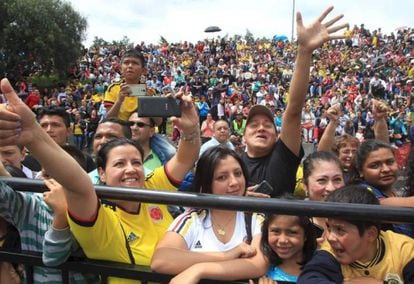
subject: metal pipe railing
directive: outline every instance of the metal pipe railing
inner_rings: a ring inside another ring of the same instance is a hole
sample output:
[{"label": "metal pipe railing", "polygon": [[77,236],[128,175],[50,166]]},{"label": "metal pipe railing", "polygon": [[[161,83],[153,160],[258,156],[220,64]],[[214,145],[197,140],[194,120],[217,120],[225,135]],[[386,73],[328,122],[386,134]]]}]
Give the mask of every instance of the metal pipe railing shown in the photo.
[{"label": "metal pipe railing", "polygon": [[[370,220],[375,219],[390,222],[414,223],[414,208],[406,208],[377,205],[354,204],[342,203],[320,202],[297,200],[286,200],[271,198],[237,197],[195,193],[174,192],[170,191],[114,187],[96,185],[95,188],[98,196],[105,199],[111,199],[132,200],[150,203],[169,204],[185,206],[197,208],[211,208],[255,212],[271,213],[291,215],[298,215],[322,217],[335,217],[364,220]],[[11,187],[18,186],[20,190],[36,192],[45,192],[45,186],[43,181],[20,178],[1,177],[0,179],[11,185]]]},{"label": "metal pipe railing", "polygon": [[[107,277],[117,277],[133,279],[139,279],[142,284],[151,283],[169,283],[173,275],[162,274],[153,272],[148,266],[136,265],[106,261],[96,260],[70,260],[54,268],[62,270],[62,273],[67,275],[68,271],[73,271],[98,275],[103,279]],[[31,267],[36,266],[47,267],[43,264],[41,255],[39,253],[25,252],[20,253],[8,251],[0,251],[0,259],[1,261],[25,264]],[[205,279],[200,282],[200,284],[236,284],[247,283],[244,281],[225,281],[209,280]],[[34,282],[27,279],[28,284]],[[66,279],[62,277],[64,284]],[[67,279],[65,283],[69,283]],[[101,283],[105,283],[104,279]]]}]

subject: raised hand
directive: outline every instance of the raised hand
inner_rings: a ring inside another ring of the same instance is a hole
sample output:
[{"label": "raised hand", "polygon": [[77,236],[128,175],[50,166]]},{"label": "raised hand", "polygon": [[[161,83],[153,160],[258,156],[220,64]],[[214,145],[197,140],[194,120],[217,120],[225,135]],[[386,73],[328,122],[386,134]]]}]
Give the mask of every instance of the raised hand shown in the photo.
[{"label": "raised hand", "polygon": [[127,83],[122,83],[120,87],[119,95],[118,96],[117,100],[120,100],[118,101],[123,102],[125,98],[131,95],[132,93],[132,91],[130,87]]},{"label": "raised hand", "polygon": [[44,200],[49,207],[53,210],[54,216],[52,224],[53,228],[59,230],[64,229],[69,227],[68,222],[66,217],[67,207],[67,203],[66,198],[64,193],[64,189],[57,181],[52,178],[48,178],[43,180],[49,190],[49,191],[44,192],[43,195]]},{"label": "raised hand", "polygon": [[335,39],[341,39],[345,37],[344,35],[340,34],[333,34],[336,32],[344,28],[348,25],[347,23],[339,25],[333,25],[344,16],[342,15],[337,16],[330,20],[325,23],[322,23],[330,12],[333,10],[333,5],[327,9],[320,15],[318,19],[308,26],[304,26],[301,13],[297,12],[296,16],[297,30],[297,39],[299,47],[305,51],[311,53],[317,48],[321,46],[324,42]]},{"label": "raised hand", "polygon": [[373,99],[371,100],[372,108],[372,113],[375,120],[378,120],[386,117],[387,116],[387,112],[391,110],[390,109],[384,102],[377,100]]},{"label": "raised hand", "polygon": [[35,115],[28,107],[25,103],[21,101],[7,79],[1,79],[1,91],[6,97],[9,103],[0,105],[0,146],[21,144],[22,145],[26,145],[32,141],[34,137],[33,130],[37,126]]},{"label": "raised hand", "polygon": [[66,198],[65,197],[64,192],[64,188],[56,181],[52,178],[47,178],[49,179],[44,179],[44,181],[46,185],[49,190],[43,193],[44,200],[46,203],[53,211],[56,214],[60,213],[64,215],[66,214],[67,206]]},{"label": "raised hand", "polygon": [[172,121],[174,125],[178,126],[178,128],[182,130],[183,133],[192,133],[200,128],[198,124],[198,116],[193,103],[191,95],[186,95],[182,89],[178,92],[177,92],[175,97],[180,100],[181,116],[180,118],[175,117],[171,117],[171,121]]},{"label": "raised hand", "polygon": [[341,113],[340,106],[340,104],[336,104],[332,106],[327,110],[326,114],[330,121],[338,121]]}]

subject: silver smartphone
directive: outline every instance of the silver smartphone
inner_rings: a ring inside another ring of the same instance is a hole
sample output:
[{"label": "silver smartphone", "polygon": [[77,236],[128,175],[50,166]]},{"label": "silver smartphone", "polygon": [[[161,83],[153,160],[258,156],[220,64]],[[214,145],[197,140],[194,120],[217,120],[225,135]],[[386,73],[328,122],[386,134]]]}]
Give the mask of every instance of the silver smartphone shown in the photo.
[{"label": "silver smartphone", "polygon": [[136,96],[140,97],[141,96],[145,96],[146,94],[146,84],[128,84],[128,88],[129,87],[131,91],[130,96]]}]

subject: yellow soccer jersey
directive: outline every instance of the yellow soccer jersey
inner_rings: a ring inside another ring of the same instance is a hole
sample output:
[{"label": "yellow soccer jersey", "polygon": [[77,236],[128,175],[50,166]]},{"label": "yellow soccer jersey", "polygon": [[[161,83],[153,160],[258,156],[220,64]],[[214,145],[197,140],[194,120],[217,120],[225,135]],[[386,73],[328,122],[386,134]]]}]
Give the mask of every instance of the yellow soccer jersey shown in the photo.
[{"label": "yellow soccer jersey", "polygon": [[[126,212],[117,206],[113,206],[100,202],[96,219],[89,222],[80,221],[70,214],[68,220],[73,233],[88,258],[126,263],[131,263],[126,246],[125,239],[127,239],[133,255],[136,264],[141,265],[149,265],[156,246],[158,242],[164,235],[173,219],[169,213],[166,205],[143,203],[140,204],[139,213],[133,214]],[[169,180],[163,166],[154,170],[154,172],[148,176],[145,182],[145,187],[150,188],[174,190],[178,188]],[[139,283],[136,281],[122,279],[110,278],[109,283]]]},{"label": "yellow soccer jersey", "polygon": [[[381,231],[377,246],[377,251],[376,256],[372,259],[370,263],[365,263],[355,262],[350,265],[341,265],[342,274],[344,279],[354,278],[355,277],[371,277],[389,283],[404,283],[403,278],[403,271],[407,264],[414,259],[414,240],[411,238],[404,235],[395,233],[391,231]],[[328,242],[324,242],[321,249],[328,251],[330,254],[334,255]]]},{"label": "yellow soccer jersey", "polygon": [[[118,118],[122,120],[127,121],[132,112],[136,111],[138,107],[138,98],[136,97],[125,97],[125,98],[121,106],[118,116]],[[122,82],[118,82],[110,85],[105,93],[104,98],[104,103],[105,107],[109,107],[113,105],[116,101],[118,97],[120,91],[120,87]]]}]

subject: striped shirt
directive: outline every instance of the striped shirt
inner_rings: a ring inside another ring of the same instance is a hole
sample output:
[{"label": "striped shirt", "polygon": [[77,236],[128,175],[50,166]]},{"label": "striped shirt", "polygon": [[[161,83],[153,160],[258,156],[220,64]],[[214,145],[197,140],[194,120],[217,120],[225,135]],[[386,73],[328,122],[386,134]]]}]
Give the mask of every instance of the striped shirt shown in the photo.
[{"label": "striped shirt", "polygon": [[[44,236],[51,225],[53,220],[53,212],[45,202],[42,196],[38,194],[29,192],[19,192],[15,191],[2,181],[0,181],[0,215],[8,222],[16,227],[20,234],[22,250],[42,253]],[[38,283],[55,284],[62,283],[61,270],[41,267],[34,267],[33,270],[34,283]],[[70,283],[92,283],[79,273],[70,273],[69,276]]]}]

